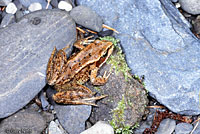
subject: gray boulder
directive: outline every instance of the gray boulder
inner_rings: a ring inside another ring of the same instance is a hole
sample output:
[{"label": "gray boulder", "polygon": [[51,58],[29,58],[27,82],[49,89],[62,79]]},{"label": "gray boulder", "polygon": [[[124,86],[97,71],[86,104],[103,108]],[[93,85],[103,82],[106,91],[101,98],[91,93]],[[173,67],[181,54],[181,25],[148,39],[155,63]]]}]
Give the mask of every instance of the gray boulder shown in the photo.
[{"label": "gray boulder", "polygon": [[198,0],[179,0],[179,2],[181,6],[182,9],[191,14],[196,15],[200,14],[200,1]]},{"label": "gray boulder", "polygon": [[77,24],[81,25],[92,30],[99,32],[102,30],[102,26],[103,22],[101,17],[92,10],[89,8],[85,6],[78,6],[76,7],[71,10],[70,14],[74,20],[75,20]]},{"label": "gray boulder", "polygon": [[[40,11],[29,14],[21,19],[19,22],[1,29],[0,30],[0,36],[1,40],[0,45],[0,95],[0,119],[8,116],[20,109],[33,99],[45,85],[46,69],[47,63],[52,51],[55,46],[59,49],[63,48],[68,44],[72,44],[76,39],[76,29],[74,21],[72,19],[66,12],[57,10],[43,10],[45,11]],[[67,53],[69,54],[71,49],[68,49]]]},{"label": "gray boulder", "polygon": [[133,74],[141,76],[145,75],[145,85],[151,96],[157,99],[162,104],[166,106],[172,111],[180,114],[193,115],[200,114],[199,104],[200,82],[200,69],[199,65],[200,61],[200,41],[194,36],[190,30],[190,26],[181,14],[169,0],[126,0],[123,1],[119,0],[112,1],[102,0],[79,0],[76,2],[80,5],[86,5],[94,10],[103,17],[104,23],[114,28],[121,33],[115,36],[120,40],[125,53],[128,64],[131,69]]}]

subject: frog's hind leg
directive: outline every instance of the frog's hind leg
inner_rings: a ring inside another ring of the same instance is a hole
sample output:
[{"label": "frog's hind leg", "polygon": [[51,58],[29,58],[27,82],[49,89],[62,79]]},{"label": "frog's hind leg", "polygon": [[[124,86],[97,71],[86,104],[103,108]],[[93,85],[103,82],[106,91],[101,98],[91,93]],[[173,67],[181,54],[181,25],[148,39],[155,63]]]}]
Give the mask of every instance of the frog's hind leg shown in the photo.
[{"label": "frog's hind leg", "polygon": [[87,105],[98,106],[93,102],[96,100],[98,100],[106,97],[108,95],[105,95],[94,97],[94,93],[89,89],[86,87],[85,86],[76,84],[76,87],[65,91],[63,89],[62,91],[57,93],[54,96],[53,94],[53,99],[58,103],[66,104],[83,105]]},{"label": "frog's hind leg", "polygon": [[51,79],[53,72],[53,66],[54,62],[53,62],[56,51],[57,51],[56,47],[55,46],[52,52],[47,65],[46,74],[47,81]]}]

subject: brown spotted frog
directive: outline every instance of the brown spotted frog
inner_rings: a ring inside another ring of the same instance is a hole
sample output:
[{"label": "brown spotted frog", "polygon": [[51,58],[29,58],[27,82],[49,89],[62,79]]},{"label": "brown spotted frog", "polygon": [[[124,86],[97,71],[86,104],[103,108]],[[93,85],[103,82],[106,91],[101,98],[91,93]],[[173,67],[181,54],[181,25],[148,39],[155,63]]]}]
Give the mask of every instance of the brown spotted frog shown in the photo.
[{"label": "brown spotted frog", "polygon": [[110,74],[106,75],[106,71],[103,76],[98,76],[97,78],[97,73],[99,69],[107,60],[112,53],[114,47],[112,42],[106,41],[96,40],[85,47],[83,43],[80,43],[83,41],[78,41],[73,45],[80,50],[80,51],[74,54],[68,59],[67,59],[65,51],[63,51],[67,48],[64,48],[58,51],[57,51],[55,47],[50,57],[47,67],[47,83],[52,86],[57,90],[57,93],[53,95],[53,99],[58,103],[69,104],[78,104],[91,105],[96,106],[96,105],[93,101],[101,99],[107,96],[105,95],[94,97],[94,93],[88,88],[83,85],[86,82],[90,79],[91,83],[94,85],[102,85],[106,83]]}]

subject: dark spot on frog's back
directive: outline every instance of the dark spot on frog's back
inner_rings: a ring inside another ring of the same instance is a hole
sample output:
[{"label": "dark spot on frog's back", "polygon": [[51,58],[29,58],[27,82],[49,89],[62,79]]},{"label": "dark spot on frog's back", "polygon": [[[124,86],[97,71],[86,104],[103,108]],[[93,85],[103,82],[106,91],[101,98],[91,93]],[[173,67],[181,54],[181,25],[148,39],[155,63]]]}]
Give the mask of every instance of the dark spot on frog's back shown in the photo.
[{"label": "dark spot on frog's back", "polygon": [[36,25],[40,24],[41,22],[41,18],[37,17],[35,17],[30,20],[31,24]]}]

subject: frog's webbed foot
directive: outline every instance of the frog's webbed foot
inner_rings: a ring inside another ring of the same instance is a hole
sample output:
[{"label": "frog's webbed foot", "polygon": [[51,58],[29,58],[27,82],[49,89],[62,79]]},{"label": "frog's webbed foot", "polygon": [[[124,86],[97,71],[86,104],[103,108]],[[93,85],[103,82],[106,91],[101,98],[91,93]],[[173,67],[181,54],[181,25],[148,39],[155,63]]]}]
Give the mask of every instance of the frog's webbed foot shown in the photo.
[{"label": "frog's webbed foot", "polygon": [[75,47],[80,50],[82,50],[86,47],[83,45],[86,45],[91,43],[95,40],[88,40],[94,36],[88,36],[90,37],[80,39],[78,40],[74,43],[74,47]]},{"label": "frog's webbed foot", "polygon": [[102,85],[106,83],[111,73],[111,72],[108,73],[108,75],[106,71],[105,71],[103,76],[104,77],[100,76],[97,77],[98,68],[96,68],[91,71],[90,80],[93,85]]},{"label": "frog's webbed foot", "polygon": [[76,87],[69,90],[64,91],[63,89],[62,91],[57,93],[54,95],[53,94],[53,98],[57,103],[68,104],[83,105],[87,105],[98,106],[93,102],[96,100],[98,100],[106,97],[108,95],[105,95],[94,97],[95,92],[94,94],[90,89],[89,89],[86,87],[82,85],[78,85],[77,83]]}]

